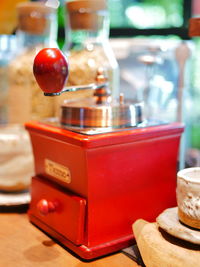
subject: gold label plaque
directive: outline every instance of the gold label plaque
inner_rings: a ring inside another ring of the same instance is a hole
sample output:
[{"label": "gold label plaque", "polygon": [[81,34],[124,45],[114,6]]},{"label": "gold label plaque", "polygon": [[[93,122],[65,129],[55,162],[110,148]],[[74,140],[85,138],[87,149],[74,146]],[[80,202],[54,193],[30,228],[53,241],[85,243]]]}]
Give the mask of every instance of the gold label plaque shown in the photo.
[{"label": "gold label plaque", "polygon": [[69,168],[67,168],[67,167],[55,162],[48,159],[45,159],[45,170],[46,174],[47,174],[56,178],[66,183],[70,183],[71,181],[71,174]]}]

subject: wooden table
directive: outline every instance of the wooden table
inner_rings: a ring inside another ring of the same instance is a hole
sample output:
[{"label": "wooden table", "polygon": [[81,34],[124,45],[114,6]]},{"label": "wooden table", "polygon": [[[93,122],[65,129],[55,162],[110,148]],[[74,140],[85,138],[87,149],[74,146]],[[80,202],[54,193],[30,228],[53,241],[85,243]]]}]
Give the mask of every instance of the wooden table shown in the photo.
[{"label": "wooden table", "polygon": [[92,267],[134,267],[138,266],[135,262],[121,252],[93,261],[85,262],[77,258],[42,232],[29,222],[26,213],[6,212],[5,211],[0,213],[0,267],[48,267],[85,267],[83,266]]}]

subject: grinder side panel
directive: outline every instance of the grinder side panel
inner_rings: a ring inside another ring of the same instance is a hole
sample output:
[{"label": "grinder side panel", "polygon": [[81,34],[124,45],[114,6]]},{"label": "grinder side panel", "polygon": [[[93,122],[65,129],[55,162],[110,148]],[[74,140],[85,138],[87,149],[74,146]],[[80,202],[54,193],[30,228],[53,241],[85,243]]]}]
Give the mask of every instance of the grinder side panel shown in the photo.
[{"label": "grinder side panel", "polygon": [[132,234],[131,226],[136,219],[142,218],[151,221],[155,221],[155,218],[166,208],[172,207],[176,205],[176,197],[175,193],[176,185],[177,157],[180,137],[182,130],[175,134],[164,133],[157,137],[153,137],[150,130],[150,138],[133,142],[108,146],[89,150],[87,155],[88,161],[88,240],[90,240],[90,245],[93,246],[121,238]]}]

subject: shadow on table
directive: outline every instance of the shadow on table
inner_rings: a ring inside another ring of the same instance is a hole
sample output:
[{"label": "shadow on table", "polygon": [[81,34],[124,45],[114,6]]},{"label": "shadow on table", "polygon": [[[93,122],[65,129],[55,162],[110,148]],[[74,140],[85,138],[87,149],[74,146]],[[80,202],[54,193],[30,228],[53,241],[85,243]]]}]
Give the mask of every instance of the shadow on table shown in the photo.
[{"label": "shadow on table", "polygon": [[29,205],[27,204],[23,204],[25,205],[8,206],[0,206],[0,213],[26,213],[28,209]]}]

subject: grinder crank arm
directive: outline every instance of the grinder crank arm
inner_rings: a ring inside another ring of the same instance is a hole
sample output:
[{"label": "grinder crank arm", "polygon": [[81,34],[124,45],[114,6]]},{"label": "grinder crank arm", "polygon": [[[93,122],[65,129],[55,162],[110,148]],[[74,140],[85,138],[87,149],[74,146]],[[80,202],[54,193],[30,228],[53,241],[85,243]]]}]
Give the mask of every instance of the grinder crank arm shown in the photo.
[{"label": "grinder crank arm", "polygon": [[75,92],[81,90],[93,89],[94,90],[103,88],[108,86],[108,83],[104,83],[98,84],[93,83],[91,84],[85,85],[81,85],[68,87],[64,87],[64,89],[63,90],[59,92],[51,93],[44,92],[44,95],[47,96],[58,96],[62,94],[62,93],[69,92]]}]

